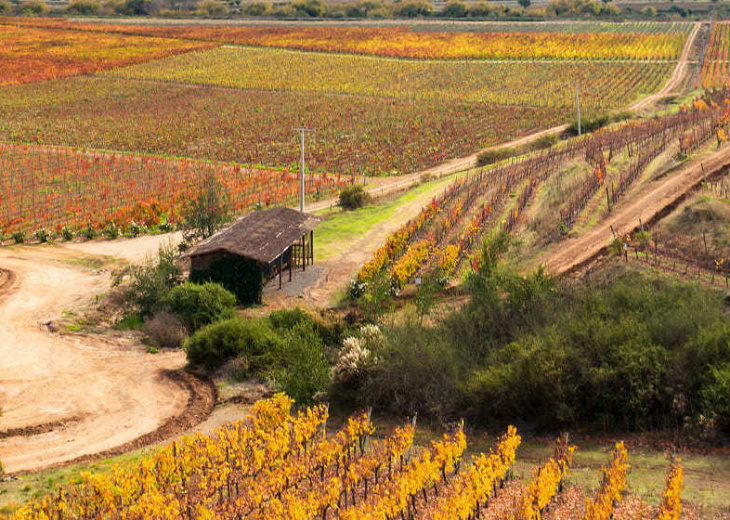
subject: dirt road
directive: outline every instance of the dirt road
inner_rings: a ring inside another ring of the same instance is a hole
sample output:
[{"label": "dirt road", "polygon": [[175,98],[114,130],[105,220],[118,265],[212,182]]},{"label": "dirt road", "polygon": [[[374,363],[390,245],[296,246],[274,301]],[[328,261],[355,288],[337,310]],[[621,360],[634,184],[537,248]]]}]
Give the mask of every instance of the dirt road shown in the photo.
[{"label": "dirt road", "polygon": [[638,229],[640,218],[645,225],[660,214],[663,210],[676,202],[685,194],[703,181],[703,168],[706,176],[730,166],[730,145],[726,144],[723,148],[711,154],[691,160],[682,168],[668,177],[658,179],[643,186],[628,199],[619,203],[608,218],[579,237],[565,241],[559,249],[541,257],[537,262],[547,266],[552,274],[559,275],[568,272],[592,259],[608,247],[613,239],[611,225],[619,237]]},{"label": "dirt road", "polygon": [[109,248],[119,247],[127,258],[136,259],[156,250],[161,237],[145,237],[137,241],[96,242],[67,246],[12,247],[0,249],[0,268],[12,272],[15,279],[0,278],[0,402],[4,413],[0,421],[0,457],[8,473],[36,469],[115,448],[155,430],[170,418],[179,414],[187,407],[190,394],[184,386],[164,376],[162,371],[180,369],[186,363],[182,352],[148,354],[143,347],[128,340],[51,332],[46,324],[66,313],[82,309],[91,304],[93,297],[108,290],[110,275],[83,267],[96,257],[80,251],[98,248],[105,254],[112,252]]},{"label": "dirt road", "polygon": [[701,22],[695,22],[694,26],[687,39],[683,48],[672,76],[660,91],[645,98],[631,105],[629,109],[633,111],[639,111],[645,109],[656,101],[676,91],[681,87],[687,73],[687,70],[690,64],[689,58],[691,50],[701,27]]}]

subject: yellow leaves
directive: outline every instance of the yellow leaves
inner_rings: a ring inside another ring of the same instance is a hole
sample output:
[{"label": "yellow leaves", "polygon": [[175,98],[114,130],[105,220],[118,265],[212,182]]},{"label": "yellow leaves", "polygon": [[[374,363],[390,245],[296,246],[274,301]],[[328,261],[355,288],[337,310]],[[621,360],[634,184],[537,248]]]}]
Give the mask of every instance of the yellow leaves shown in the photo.
[{"label": "yellow leaves", "polygon": [[[395,429],[390,436],[372,442],[367,450],[364,445],[374,430],[367,413],[352,416],[334,436],[320,435],[328,415],[326,406],[303,410],[294,417],[289,414],[293,402],[282,394],[253,406],[253,419],[223,427],[212,436],[197,435],[181,439],[130,466],[104,474],[83,474],[79,484],[21,507],[12,520],[95,520],[102,517],[106,520],[215,520],[242,519],[313,520],[323,518],[346,520],[381,520],[404,517],[422,520],[472,520],[489,507],[490,499],[509,474],[522,439],[511,425],[491,452],[477,455],[469,466],[458,470],[468,443],[463,428],[411,453],[415,427],[409,424]],[[521,496],[517,511],[519,520],[538,520],[569,468],[575,447],[560,439],[549,461],[535,471],[535,476]],[[613,501],[620,499],[628,469],[626,449],[618,442],[608,466],[603,469],[603,480],[595,498],[587,503],[585,520],[605,520],[611,517]],[[660,520],[678,520],[681,510],[682,469],[678,461],[672,465],[660,511]]]},{"label": "yellow leaves", "polygon": [[560,438],[557,442],[552,457],[542,466],[535,469],[533,479],[523,493],[517,513],[517,520],[540,520],[543,511],[558,490],[565,476],[572,461],[572,455],[576,448],[567,444],[567,440]]},{"label": "yellow leaves", "polygon": [[615,445],[609,466],[601,469],[602,476],[601,485],[594,498],[586,501],[586,509],[585,520],[608,520],[612,517],[614,504],[622,498],[622,493],[626,486],[626,477],[629,467],[627,463],[628,455],[623,442],[620,442]]},{"label": "yellow leaves", "polygon": [[681,465],[681,459],[677,459],[672,461],[671,467],[666,479],[666,483],[658,516],[658,520],[680,520],[682,508],[681,501],[681,490],[683,486],[683,469]]}]

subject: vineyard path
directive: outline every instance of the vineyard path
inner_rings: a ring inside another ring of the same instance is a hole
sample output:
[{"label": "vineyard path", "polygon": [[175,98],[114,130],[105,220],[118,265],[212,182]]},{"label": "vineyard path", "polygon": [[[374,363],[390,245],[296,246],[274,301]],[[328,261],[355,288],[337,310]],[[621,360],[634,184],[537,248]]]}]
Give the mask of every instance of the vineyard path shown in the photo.
[{"label": "vineyard path", "polygon": [[640,228],[639,218],[645,225],[662,214],[664,210],[679,201],[688,192],[700,184],[705,177],[730,167],[730,145],[726,145],[719,150],[690,160],[682,168],[666,177],[644,184],[630,199],[620,201],[609,216],[584,234],[576,238],[565,240],[560,247],[539,258],[538,263],[545,265],[553,275],[561,275],[585,264],[603,252],[613,240],[611,225],[619,237]]},{"label": "vineyard path", "polygon": [[[53,324],[63,313],[82,309],[92,304],[94,296],[109,290],[110,274],[85,267],[94,258],[68,246],[44,245],[40,246],[18,246],[0,249],[0,265],[5,271],[0,276],[0,360],[0,404],[4,408],[0,423],[0,457],[8,473],[33,470],[105,451],[125,444],[156,430],[169,419],[183,413],[188,404],[191,392],[180,384],[161,375],[163,370],[179,370],[186,362],[183,352],[162,352],[155,355],[146,353],[145,348],[127,339],[52,332]],[[157,249],[160,237],[144,237],[135,241],[98,243],[101,251],[124,255],[127,260],[136,261]],[[92,243],[82,245],[88,250]]]},{"label": "vineyard path", "polygon": [[[474,154],[454,159],[422,171],[384,180],[376,185],[370,187],[369,190],[373,195],[386,194],[412,186],[424,175],[442,176],[467,169],[476,166],[479,154],[488,151],[504,148],[515,148],[529,144],[545,136],[560,134],[569,128],[569,123],[537,131],[506,142],[490,146]],[[645,110],[661,99],[680,89],[688,71],[690,63],[690,53],[701,27],[702,22],[695,22],[677,61],[677,64],[671,76],[660,90],[635,102],[626,108],[630,111],[637,112]],[[332,201],[324,201],[312,205],[312,212],[332,205]]]}]

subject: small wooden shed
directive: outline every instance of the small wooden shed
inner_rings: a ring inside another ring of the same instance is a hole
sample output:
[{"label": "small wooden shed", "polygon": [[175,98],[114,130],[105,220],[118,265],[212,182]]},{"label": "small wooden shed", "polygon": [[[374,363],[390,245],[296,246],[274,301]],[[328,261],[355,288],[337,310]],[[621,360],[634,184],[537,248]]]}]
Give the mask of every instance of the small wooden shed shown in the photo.
[{"label": "small wooden shed", "polygon": [[256,211],[239,219],[216,234],[203,241],[186,254],[191,260],[190,279],[196,282],[211,281],[220,283],[235,294],[241,303],[254,303],[261,300],[262,286],[270,279],[278,275],[280,288],[282,283],[282,275],[286,270],[291,281],[294,269],[301,267],[304,271],[314,260],[314,229],[321,219],[283,206],[268,210]]}]

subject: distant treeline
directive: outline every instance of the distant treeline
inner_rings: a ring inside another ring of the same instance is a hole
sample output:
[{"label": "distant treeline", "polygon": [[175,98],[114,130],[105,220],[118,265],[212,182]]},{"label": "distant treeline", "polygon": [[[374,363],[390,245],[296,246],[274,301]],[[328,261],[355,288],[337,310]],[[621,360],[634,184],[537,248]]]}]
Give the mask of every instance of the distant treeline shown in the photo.
[{"label": "distant treeline", "polygon": [[41,0],[0,0],[0,15],[24,15],[63,14],[93,16],[139,16],[225,18],[254,17],[285,19],[403,19],[426,18],[498,20],[600,19],[605,20],[642,19],[668,19],[707,18],[709,8],[717,19],[730,18],[730,2],[715,2],[701,5],[697,10],[672,4],[665,10],[649,4],[641,8],[617,6],[608,0],[552,0],[547,5],[533,6],[531,0],[516,0],[519,5],[512,7],[494,2],[465,2],[461,0],[450,0],[436,4],[428,0],[364,0],[337,2],[328,2],[324,0],[294,0],[286,2],[270,2],[251,0],[74,0],[67,2],[45,2]]}]

